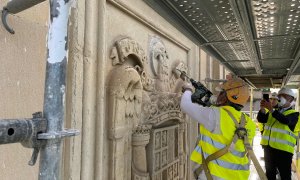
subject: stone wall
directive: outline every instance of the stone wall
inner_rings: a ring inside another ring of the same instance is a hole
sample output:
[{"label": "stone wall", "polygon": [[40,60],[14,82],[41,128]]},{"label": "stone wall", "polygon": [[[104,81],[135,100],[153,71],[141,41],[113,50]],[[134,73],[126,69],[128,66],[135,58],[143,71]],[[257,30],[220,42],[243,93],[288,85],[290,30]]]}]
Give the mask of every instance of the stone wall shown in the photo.
[{"label": "stone wall", "polygon": [[[129,0],[99,1],[98,9],[92,7],[92,2],[86,4],[84,14],[89,21],[98,22],[97,26],[92,26],[81,17],[82,21],[75,18],[72,24],[75,28],[71,37],[71,46],[76,47],[75,54],[71,55],[70,62],[76,70],[70,74],[71,91],[73,94],[69,96],[69,117],[67,122],[72,128],[82,129],[81,137],[67,143],[66,149],[65,160],[65,177],[73,179],[156,179],[192,179],[191,164],[188,157],[194,146],[197,136],[197,126],[195,122],[191,121],[179,111],[180,83],[182,83],[175,68],[186,69],[189,75],[204,83],[206,77],[219,79],[216,75],[212,76],[213,64],[218,67],[214,68],[218,76],[224,77],[225,70],[221,71],[218,63],[212,62],[212,58],[202,51],[169,23],[142,1]],[[74,15],[80,18],[82,8],[78,8]],[[94,32],[93,36],[82,40],[82,35],[91,36],[88,32]],[[166,136],[172,141],[176,139],[176,143],[172,144],[166,140]],[[169,153],[176,149],[176,154]],[[203,76],[202,71],[207,72]]]},{"label": "stone wall", "polygon": [[[192,121],[180,111],[179,106],[182,80],[175,68],[183,70],[196,80],[199,80],[209,88],[214,88],[217,84],[205,82],[205,78],[220,79],[225,77],[226,70],[214,60],[147,5],[144,1],[130,0],[101,0],[97,1],[77,1],[71,14],[69,33],[69,54],[67,82],[65,127],[78,129],[82,132],[79,136],[65,140],[63,159],[62,179],[82,180],[133,179],[192,179],[192,164],[189,159],[189,155],[193,149],[197,136],[197,123]],[[2,75],[0,81],[0,118],[7,118],[30,117],[33,112],[42,110],[43,98],[44,71],[45,67],[46,21],[47,3],[39,5],[40,9],[31,9],[17,16],[10,17],[9,22],[16,31],[16,35],[10,35],[0,26],[0,32],[1,71]],[[20,145],[0,145],[1,160],[0,174],[4,173],[4,177],[8,179],[21,179],[25,175],[30,179],[37,179],[38,165],[30,168],[27,164],[31,152]],[[33,17],[32,11],[37,12],[40,16]],[[19,155],[16,159],[15,153]]]}]

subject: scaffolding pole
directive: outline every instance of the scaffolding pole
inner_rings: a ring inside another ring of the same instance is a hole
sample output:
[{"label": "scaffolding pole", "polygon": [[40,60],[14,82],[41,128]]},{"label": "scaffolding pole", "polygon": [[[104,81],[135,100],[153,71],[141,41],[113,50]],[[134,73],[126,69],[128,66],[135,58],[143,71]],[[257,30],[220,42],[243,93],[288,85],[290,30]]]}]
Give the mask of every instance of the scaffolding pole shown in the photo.
[{"label": "scaffolding pole", "polygon": [[250,87],[250,103],[249,107],[250,113],[250,117],[253,118],[253,87]]},{"label": "scaffolding pole", "polygon": [[67,56],[68,48],[67,44],[68,38],[67,34],[68,26],[68,21],[71,4],[71,0],[50,0],[50,22],[48,34],[47,45],[48,54],[47,58],[44,103],[44,117],[47,119],[48,125],[45,138],[47,141],[46,145],[41,148],[40,160],[39,177],[40,180],[47,180],[60,179],[61,160],[62,152],[62,140],[60,137],[56,137],[57,134],[61,134],[63,125],[65,106],[66,75]]}]

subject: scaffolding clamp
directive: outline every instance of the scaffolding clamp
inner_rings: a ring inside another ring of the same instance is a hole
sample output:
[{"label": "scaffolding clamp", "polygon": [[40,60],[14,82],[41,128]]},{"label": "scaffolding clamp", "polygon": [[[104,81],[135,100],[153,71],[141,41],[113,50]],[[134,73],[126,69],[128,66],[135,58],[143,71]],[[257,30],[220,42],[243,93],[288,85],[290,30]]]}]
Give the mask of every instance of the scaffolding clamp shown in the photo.
[{"label": "scaffolding clamp", "polygon": [[47,122],[45,118],[42,117],[42,112],[37,112],[33,114],[33,118],[31,119],[8,119],[0,120],[0,144],[21,143],[24,147],[29,148],[33,148],[34,150],[30,162],[29,160],[29,165],[34,165],[36,161],[37,157],[40,147],[44,145],[46,141],[38,139],[38,134],[46,131],[47,126]]},{"label": "scaffolding clamp", "polygon": [[79,130],[73,129],[64,129],[63,131],[57,132],[44,133],[38,134],[38,139],[41,140],[60,139],[61,138],[73,136],[76,136],[80,134]]},{"label": "scaffolding clamp", "polygon": [[21,143],[23,147],[29,148],[33,148],[32,156],[28,164],[32,166],[35,164],[37,159],[40,148],[46,145],[46,141],[49,139],[56,139],[65,137],[74,136],[79,134],[79,130],[64,130],[60,132],[46,133],[47,127],[47,120],[43,117],[42,112],[37,112],[33,114],[33,118],[29,119],[0,119],[0,144]]}]

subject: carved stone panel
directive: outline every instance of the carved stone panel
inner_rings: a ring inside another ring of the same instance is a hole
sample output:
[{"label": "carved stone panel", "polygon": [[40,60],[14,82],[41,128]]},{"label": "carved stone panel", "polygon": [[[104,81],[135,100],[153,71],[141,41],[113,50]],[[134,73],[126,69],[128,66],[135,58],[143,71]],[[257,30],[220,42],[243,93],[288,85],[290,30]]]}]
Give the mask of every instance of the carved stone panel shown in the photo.
[{"label": "carved stone panel", "polygon": [[179,145],[178,141],[179,133],[179,124],[175,125],[169,126],[168,127],[152,129],[150,137],[150,142],[148,146],[147,145],[147,149],[148,155],[147,153],[149,171],[151,179],[156,180],[175,180],[179,179],[179,160],[180,162],[179,155]]},{"label": "carved stone panel", "polygon": [[[160,39],[155,37],[151,42],[150,49],[152,73],[154,77],[149,76],[151,72],[147,72],[145,67],[149,65],[143,49],[137,42],[129,38],[124,38],[116,42],[112,49],[110,58],[114,67],[111,72],[108,86],[108,106],[109,114],[108,118],[109,138],[109,179],[117,180],[162,180],[185,179],[186,169],[186,151],[185,147],[186,129],[185,122],[181,111],[179,105],[181,93],[181,85],[184,81],[176,69],[186,71],[186,67],[183,62],[176,60],[170,63],[169,56],[163,43]],[[171,64],[172,69],[169,69],[169,64]]]}]

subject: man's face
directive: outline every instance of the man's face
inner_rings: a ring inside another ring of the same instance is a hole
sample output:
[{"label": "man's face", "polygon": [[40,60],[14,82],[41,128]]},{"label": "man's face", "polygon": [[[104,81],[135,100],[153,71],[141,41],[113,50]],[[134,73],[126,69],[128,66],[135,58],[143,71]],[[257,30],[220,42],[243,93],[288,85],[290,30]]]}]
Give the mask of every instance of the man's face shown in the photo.
[{"label": "man's face", "polygon": [[270,100],[272,107],[274,107],[278,104],[278,100],[275,98],[270,98]]},{"label": "man's face", "polygon": [[285,94],[279,94],[278,96],[279,100],[282,96],[286,101],[285,105],[281,106],[283,107],[286,108],[284,107],[289,107],[291,102],[293,101],[293,97],[289,95]]},{"label": "man's face", "polygon": [[224,90],[220,92],[217,98],[216,104],[220,106],[220,105],[224,105],[225,102],[226,104],[227,99],[226,94],[226,90],[225,92]]}]

